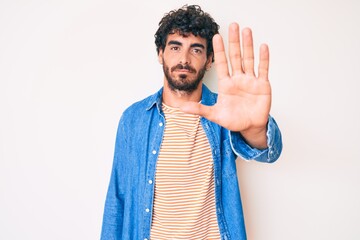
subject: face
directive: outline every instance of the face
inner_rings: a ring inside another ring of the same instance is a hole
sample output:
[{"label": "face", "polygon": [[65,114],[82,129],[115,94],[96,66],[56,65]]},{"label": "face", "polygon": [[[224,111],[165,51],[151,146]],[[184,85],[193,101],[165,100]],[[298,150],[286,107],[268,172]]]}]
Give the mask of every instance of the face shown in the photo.
[{"label": "face", "polygon": [[187,36],[183,36],[177,33],[169,34],[166,43],[165,49],[159,51],[159,62],[163,65],[163,69],[167,84],[172,90],[177,90],[190,93],[196,90],[204,75],[207,68],[210,67],[212,58],[211,57],[207,58],[206,40],[205,39],[191,34]]}]

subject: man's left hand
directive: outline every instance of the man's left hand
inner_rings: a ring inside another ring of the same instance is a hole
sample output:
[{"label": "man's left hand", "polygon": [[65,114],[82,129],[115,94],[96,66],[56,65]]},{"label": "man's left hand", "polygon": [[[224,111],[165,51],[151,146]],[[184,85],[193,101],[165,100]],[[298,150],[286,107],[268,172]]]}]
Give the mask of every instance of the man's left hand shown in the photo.
[{"label": "man's left hand", "polygon": [[213,37],[213,43],[215,63],[218,79],[218,98],[217,103],[213,106],[207,106],[197,103],[192,102],[180,107],[183,111],[199,115],[204,117],[232,131],[240,132],[249,144],[258,148],[266,148],[266,127],[271,105],[271,87],[268,79],[269,61],[269,50],[266,44],[260,45],[260,59],[258,69],[258,76],[255,75],[254,66],[254,59],[253,42],[251,29],[245,28],[242,32],[242,50],[240,44],[240,40],[239,27],[237,23],[232,23],[229,28],[229,54],[231,69],[231,73],[229,73],[229,66],[225,52],[224,45],[222,37],[218,34]]}]

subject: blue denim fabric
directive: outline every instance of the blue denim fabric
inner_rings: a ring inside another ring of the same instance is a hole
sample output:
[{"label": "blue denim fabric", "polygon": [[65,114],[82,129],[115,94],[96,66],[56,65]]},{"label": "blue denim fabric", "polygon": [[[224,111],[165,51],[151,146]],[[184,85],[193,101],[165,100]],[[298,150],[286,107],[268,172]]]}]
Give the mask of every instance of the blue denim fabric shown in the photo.
[{"label": "blue denim fabric", "polygon": [[[150,232],[152,217],[156,164],[164,133],[165,121],[161,106],[162,96],[162,88],[159,92],[141,101],[134,104],[124,111],[119,123],[116,141],[112,172],[105,204],[101,237],[102,240],[117,240],[122,239],[127,240],[150,239]],[[214,161],[215,192],[217,215],[221,239],[228,240],[241,240],[246,239],[244,220],[235,162],[237,155],[246,160],[253,159],[262,162],[274,162],[280,155],[282,148],[281,134],[273,118],[269,116],[267,135],[268,139],[268,148],[264,150],[259,150],[251,147],[247,144],[239,133],[232,132],[202,117],[201,122],[210,144]],[[206,105],[212,105],[216,103],[217,95],[212,92],[203,84],[202,97],[202,103]]]}]

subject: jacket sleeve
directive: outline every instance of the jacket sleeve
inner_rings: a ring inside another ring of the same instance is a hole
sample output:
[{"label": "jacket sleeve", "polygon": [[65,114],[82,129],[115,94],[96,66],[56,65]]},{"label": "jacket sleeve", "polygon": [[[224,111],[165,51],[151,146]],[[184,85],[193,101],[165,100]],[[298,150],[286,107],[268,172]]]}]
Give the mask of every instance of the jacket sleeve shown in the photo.
[{"label": "jacket sleeve", "polygon": [[124,195],[122,189],[124,182],[122,178],[122,174],[124,165],[124,151],[126,147],[126,142],[124,130],[123,118],[121,118],[118,128],[116,139],[114,158],[113,163],[110,181],[106,198],[103,219],[101,235],[101,240],[120,240],[122,237],[123,220],[124,208]]},{"label": "jacket sleeve", "polygon": [[237,132],[233,132],[229,131],[230,137],[230,141],[232,149],[236,155],[246,160],[255,160],[260,162],[264,162],[271,163],[276,161],[279,157],[281,153],[282,149],[282,140],[281,133],[275,120],[270,116],[269,117],[267,127],[267,142],[268,148],[262,150],[254,148],[247,144],[245,140],[241,135],[241,134]]}]

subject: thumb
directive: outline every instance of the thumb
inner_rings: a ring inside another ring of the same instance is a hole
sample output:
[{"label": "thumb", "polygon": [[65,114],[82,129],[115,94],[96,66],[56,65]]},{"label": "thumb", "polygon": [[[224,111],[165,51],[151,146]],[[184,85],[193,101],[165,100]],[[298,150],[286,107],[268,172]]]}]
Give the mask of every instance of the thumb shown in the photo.
[{"label": "thumb", "polygon": [[213,108],[212,106],[207,106],[197,102],[185,102],[180,106],[180,110],[181,110],[184,112],[196,115],[199,115],[208,119],[211,120],[212,116]]}]

